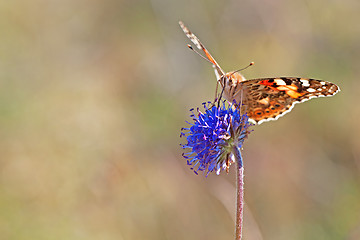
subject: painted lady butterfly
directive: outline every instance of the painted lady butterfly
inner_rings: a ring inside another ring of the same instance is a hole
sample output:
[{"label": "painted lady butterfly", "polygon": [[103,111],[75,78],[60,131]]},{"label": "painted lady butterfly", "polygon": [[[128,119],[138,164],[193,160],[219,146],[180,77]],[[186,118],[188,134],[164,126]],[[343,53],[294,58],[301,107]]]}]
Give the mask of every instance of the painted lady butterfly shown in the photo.
[{"label": "painted lady butterfly", "polygon": [[[217,79],[223,89],[223,95],[225,99],[231,102],[235,101],[238,103],[242,102],[249,117],[252,122],[258,124],[272,120],[276,120],[280,117],[291,111],[296,103],[304,102],[313,98],[331,96],[340,91],[339,87],[332,83],[320,80],[306,78],[292,77],[263,78],[247,80],[239,73],[236,71],[225,73],[209,52],[195,35],[180,21],[179,23],[185,34],[193,43],[196,47],[204,52],[207,58],[213,65]],[[188,47],[196,52],[189,44]]]}]

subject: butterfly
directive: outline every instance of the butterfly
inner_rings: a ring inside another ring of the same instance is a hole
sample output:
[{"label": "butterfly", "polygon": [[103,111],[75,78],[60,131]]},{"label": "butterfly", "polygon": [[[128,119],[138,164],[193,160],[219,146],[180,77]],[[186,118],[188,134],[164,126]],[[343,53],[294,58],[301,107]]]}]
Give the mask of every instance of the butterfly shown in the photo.
[{"label": "butterfly", "polygon": [[[313,98],[332,96],[339,92],[340,88],[335,84],[330,82],[308,78],[294,77],[286,77],[262,78],[246,80],[238,71],[234,71],[225,73],[220,66],[196,36],[180,21],[179,24],[186,35],[196,47],[204,52],[206,57],[200,54],[189,45],[188,47],[210,62],[212,63],[218,83],[222,89],[221,97],[222,95],[227,101],[232,102],[241,103],[245,110],[251,122],[255,124],[260,124],[267,121],[276,120],[292,110],[295,104],[307,101]],[[249,66],[253,64],[252,62]]]}]

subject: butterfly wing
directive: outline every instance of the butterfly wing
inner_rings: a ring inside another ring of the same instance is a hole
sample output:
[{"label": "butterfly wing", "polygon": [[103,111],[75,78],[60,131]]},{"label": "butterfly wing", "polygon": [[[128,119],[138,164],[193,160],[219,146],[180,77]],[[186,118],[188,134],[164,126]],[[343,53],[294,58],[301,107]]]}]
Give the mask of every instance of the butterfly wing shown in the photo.
[{"label": "butterfly wing", "polygon": [[[279,78],[268,78],[245,80],[237,85],[232,98],[230,101],[242,102],[245,109],[250,119],[255,123],[260,124],[265,121],[276,120],[280,117],[291,111],[296,103],[304,102],[313,98],[332,96],[340,91],[339,87],[335,84],[325,81],[305,78],[287,77],[281,77]],[[241,91],[243,95],[241,98]]]},{"label": "butterfly wing", "polygon": [[226,73],[224,72],[216,61],[209,52],[204,46],[201,42],[198,37],[197,37],[186,27],[182,21],[179,21],[179,24],[182,29],[186,35],[193,43],[197,48],[203,51],[210,62],[212,63],[215,70],[215,74],[217,78],[218,79]]}]

